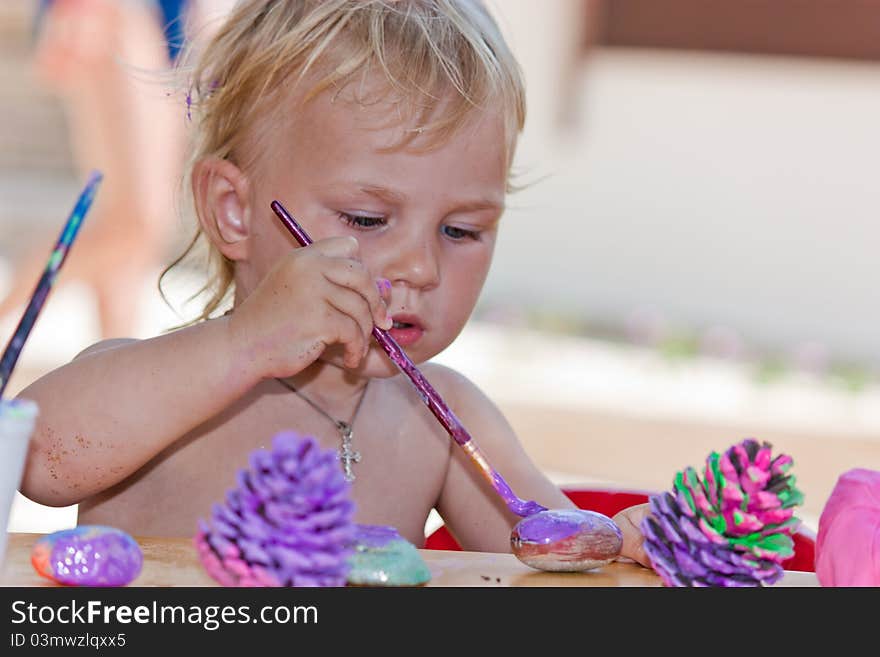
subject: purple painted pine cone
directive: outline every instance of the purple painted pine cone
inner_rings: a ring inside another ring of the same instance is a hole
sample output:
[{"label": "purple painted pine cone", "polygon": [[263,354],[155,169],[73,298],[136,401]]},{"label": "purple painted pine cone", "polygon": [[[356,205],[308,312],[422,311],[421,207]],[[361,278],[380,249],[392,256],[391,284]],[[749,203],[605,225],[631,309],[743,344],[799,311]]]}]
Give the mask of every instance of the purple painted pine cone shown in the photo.
[{"label": "purple painted pine cone", "polygon": [[675,475],[672,491],[652,496],[650,503],[651,514],[642,522],[641,529],[645,537],[645,547],[653,566],[667,586],[759,586],[776,582],[783,574],[781,562],[793,555],[793,535],[800,522],[794,515],[794,507],[802,503],[803,495],[795,486],[795,478],[787,473],[794,461],[786,454],[771,458],[771,445],[747,439],[720,455],[715,451],[706,459],[703,480],[691,466]]},{"label": "purple painted pine cone", "polygon": [[336,453],[332,450],[322,450],[313,437],[301,437],[293,432],[282,432],[273,437],[271,452],[264,449],[255,450],[250,457],[250,468],[238,472],[238,487],[227,492],[226,504],[215,504],[212,509],[213,528],[201,519],[195,541],[201,562],[209,574],[223,586],[345,586],[355,532],[354,505],[349,496],[350,486],[340,469]]}]

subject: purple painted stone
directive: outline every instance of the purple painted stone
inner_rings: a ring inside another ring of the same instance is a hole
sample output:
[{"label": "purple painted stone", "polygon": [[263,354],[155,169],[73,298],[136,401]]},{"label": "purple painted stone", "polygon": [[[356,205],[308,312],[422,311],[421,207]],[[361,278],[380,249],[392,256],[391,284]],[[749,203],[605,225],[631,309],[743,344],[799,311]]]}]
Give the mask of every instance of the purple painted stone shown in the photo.
[{"label": "purple painted stone", "polygon": [[600,513],[581,509],[561,509],[543,511],[526,517],[519,521],[511,533],[511,544],[513,552],[518,559],[527,565],[540,570],[562,572],[577,572],[595,569],[605,565],[613,560],[619,555],[623,542],[621,530],[610,518]]},{"label": "purple painted stone", "polygon": [[141,571],[143,560],[142,552],[136,541],[124,531],[112,527],[99,525],[83,525],[70,529],[58,531],[40,538],[32,548],[31,563],[39,574],[64,585],[83,586],[123,586],[134,580]]}]

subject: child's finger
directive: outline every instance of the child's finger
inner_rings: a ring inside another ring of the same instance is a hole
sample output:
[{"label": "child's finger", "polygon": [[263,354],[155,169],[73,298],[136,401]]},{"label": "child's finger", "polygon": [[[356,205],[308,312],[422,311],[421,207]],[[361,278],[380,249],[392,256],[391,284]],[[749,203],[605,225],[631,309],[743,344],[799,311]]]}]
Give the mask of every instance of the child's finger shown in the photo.
[{"label": "child's finger", "polygon": [[[306,248],[312,249],[312,253],[318,253],[334,261],[332,269],[325,269],[325,277],[333,283],[357,290],[366,300],[370,307],[374,324],[386,330],[391,328],[393,323],[387,312],[387,307],[374,282],[359,259],[359,244],[353,236],[327,238],[316,242]],[[390,293],[390,281],[386,286]]]},{"label": "child's finger", "polygon": [[315,253],[319,253],[327,257],[336,258],[351,258],[359,261],[359,245],[356,238],[352,236],[344,236],[328,238],[317,241],[306,247],[301,247]]},{"label": "child's finger", "polygon": [[358,343],[352,348],[359,349],[358,360],[364,355],[368,347],[373,326],[373,321],[370,310],[362,296],[351,289],[340,286],[336,286],[327,297],[327,302],[330,307],[355,324],[358,332],[357,340],[351,335],[349,326],[347,322],[343,322],[343,327],[336,336],[340,342],[346,343],[347,352],[349,343]]},{"label": "child's finger", "polygon": [[360,325],[350,317],[332,307],[328,310],[335,315],[332,326],[328,327],[328,331],[323,341],[325,346],[323,353],[325,358],[337,350],[333,347],[339,347],[341,351],[342,365],[349,368],[357,367],[364,355],[365,342]]},{"label": "child's finger", "polygon": [[370,330],[373,324],[387,330],[394,324],[387,312],[387,307],[380,295],[377,287],[363,265],[351,259],[336,258],[324,271],[325,278],[332,283],[342,287],[351,289],[361,295],[368,306],[372,318]]},{"label": "child's finger", "polygon": [[644,548],[644,542],[645,538],[640,529],[641,522],[650,512],[649,504],[641,504],[622,510],[611,519],[620,527],[623,537],[623,543],[621,551],[621,556],[630,558],[646,567],[651,567],[650,559]]},{"label": "child's finger", "polygon": [[344,353],[343,362],[347,367],[354,368],[358,366],[366,352],[367,340],[364,336],[361,325],[349,317],[345,317],[347,321],[341,323],[337,341],[344,347]]}]

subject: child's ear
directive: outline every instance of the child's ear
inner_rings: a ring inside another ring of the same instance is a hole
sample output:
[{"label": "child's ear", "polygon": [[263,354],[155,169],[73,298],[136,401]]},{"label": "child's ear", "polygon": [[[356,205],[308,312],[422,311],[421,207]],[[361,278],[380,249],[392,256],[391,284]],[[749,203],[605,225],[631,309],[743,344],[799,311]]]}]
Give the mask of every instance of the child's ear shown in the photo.
[{"label": "child's ear", "polygon": [[246,259],[249,251],[250,220],[249,181],[245,173],[230,161],[214,157],[208,157],[198,161],[193,168],[192,177],[192,187],[197,215],[202,228],[210,240],[227,259],[235,261]]}]

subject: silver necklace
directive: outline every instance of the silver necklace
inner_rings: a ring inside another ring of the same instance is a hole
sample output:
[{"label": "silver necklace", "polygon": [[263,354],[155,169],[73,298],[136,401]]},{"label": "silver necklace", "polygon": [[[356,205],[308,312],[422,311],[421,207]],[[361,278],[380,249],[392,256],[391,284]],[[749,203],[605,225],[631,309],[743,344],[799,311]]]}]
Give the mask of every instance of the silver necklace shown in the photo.
[{"label": "silver necklace", "polygon": [[283,379],[275,379],[306,402],[334,425],[340,433],[341,443],[338,453],[338,457],[341,463],[346,481],[353,482],[355,479],[352,464],[361,462],[361,454],[353,448],[353,425],[361,405],[366,395],[369,380],[365,387],[349,422],[336,419],[331,416],[314,402],[303,394],[295,387]]}]

